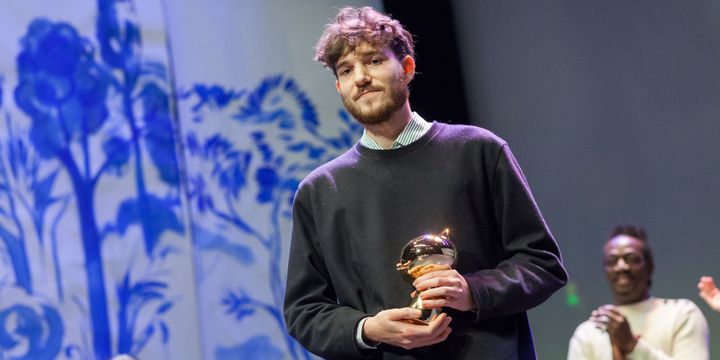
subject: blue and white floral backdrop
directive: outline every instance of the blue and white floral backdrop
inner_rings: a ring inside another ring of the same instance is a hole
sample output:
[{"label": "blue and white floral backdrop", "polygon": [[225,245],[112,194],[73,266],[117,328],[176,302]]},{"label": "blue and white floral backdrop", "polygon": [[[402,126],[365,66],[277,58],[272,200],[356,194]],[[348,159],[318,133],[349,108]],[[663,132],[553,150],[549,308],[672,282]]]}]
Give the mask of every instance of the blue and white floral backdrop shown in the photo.
[{"label": "blue and white floral backdrop", "polygon": [[[311,62],[312,46],[327,20],[342,3],[330,1],[203,1],[163,2],[159,0],[78,0],[73,2],[5,0],[0,16],[0,300],[0,359],[108,359],[112,354],[125,353],[144,359],[300,359],[312,357],[286,334],[281,313],[290,225],[289,210],[296,185],[308,171],[348,148],[359,137],[360,129],[342,109],[332,85],[332,77]],[[347,4],[378,6],[377,2],[348,2]]]},{"label": "blue and white floral backdrop", "polygon": [[171,110],[173,93],[170,78],[162,9],[158,1],[133,2],[105,0],[58,4],[50,1],[5,1],[0,17],[2,32],[0,159],[0,343],[3,359],[105,359],[118,352],[154,358],[199,357],[197,309],[189,219],[183,209],[175,122]]},{"label": "blue and white floral backdrop", "polygon": [[[196,258],[198,297],[204,358],[229,359],[245,358],[280,359],[306,359],[311,355],[287,336],[282,317],[282,308],[290,228],[290,205],[298,183],[309,171],[349,148],[360,137],[361,129],[343,109],[335,89],[333,75],[312,62],[314,43],[339,6],[350,4],[331,1],[225,1],[209,9],[204,1],[193,0],[167,8],[178,93],[178,111],[183,137]],[[355,6],[369,4],[356,1]]]}]

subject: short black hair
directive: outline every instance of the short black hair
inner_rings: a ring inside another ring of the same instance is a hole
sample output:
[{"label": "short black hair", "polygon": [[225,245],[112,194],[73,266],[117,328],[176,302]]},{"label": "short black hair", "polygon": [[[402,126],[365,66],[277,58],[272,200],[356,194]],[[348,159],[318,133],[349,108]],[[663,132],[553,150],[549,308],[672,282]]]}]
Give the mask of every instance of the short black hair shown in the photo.
[{"label": "short black hair", "polygon": [[624,235],[633,237],[643,241],[643,242],[647,242],[647,234],[645,229],[641,226],[631,223],[627,223],[623,224],[619,224],[614,227],[611,232],[608,240],[613,238],[619,235]]}]

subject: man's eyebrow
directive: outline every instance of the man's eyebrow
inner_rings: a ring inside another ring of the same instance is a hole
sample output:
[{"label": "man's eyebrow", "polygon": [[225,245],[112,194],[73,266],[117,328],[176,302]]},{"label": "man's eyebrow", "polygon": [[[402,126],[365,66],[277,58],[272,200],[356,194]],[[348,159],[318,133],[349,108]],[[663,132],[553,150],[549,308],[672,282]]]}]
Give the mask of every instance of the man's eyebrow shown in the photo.
[{"label": "man's eyebrow", "polygon": [[338,68],[340,68],[348,63],[348,61],[346,60],[340,60],[342,61],[338,61],[335,66],[336,70]]},{"label": "man's eyebrow", "polygon": [[[358,51],[354,51],[355,56],[359,58],[363,58],[363,59],[377,55],[386,56],[383,52],[380,51],[375,49],[370,49],[372,50]],[[336,67],[336,68],[340,68],[342,66],[346,65],[349,61],[344,59],[337,62]]]}]

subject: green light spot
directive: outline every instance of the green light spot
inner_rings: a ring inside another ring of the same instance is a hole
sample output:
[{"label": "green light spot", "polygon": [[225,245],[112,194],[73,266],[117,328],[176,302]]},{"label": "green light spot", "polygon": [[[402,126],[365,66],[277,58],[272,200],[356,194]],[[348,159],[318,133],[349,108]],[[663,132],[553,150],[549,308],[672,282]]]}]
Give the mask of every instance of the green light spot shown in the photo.
[{"label": "green light spot", "polygon": [[566,302],[568,306],[573,307],[578,307],[580,303],[579,297],[576,295],[568,295],[566,299]]},{"label": "green light spot", "polygon": [[577,289],[575,285],[571,283],[567,285],[566,290],[566,303],[569,307],[573,308],[577,308],[580,304],[580,298],[577,293]]}]

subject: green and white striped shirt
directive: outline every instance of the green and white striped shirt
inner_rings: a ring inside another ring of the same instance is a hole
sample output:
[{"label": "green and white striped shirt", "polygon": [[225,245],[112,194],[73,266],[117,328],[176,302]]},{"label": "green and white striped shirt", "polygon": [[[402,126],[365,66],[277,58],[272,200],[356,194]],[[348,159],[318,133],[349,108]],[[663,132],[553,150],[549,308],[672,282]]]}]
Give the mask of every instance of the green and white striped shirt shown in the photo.
[{"label": "green and white striped shirt", "polygon": [[[420,115],[413,111],[411,119],[403,130],[393,142],[390,149],[396,149],[410,144],[424,135],[430,128],[431,124],[423,119]],[[366,131],[363,131],[363,134],[360,140],[361,145],[367,148],[375,150],[386,150],[379,145],[372,139],[368,136]]]}]

